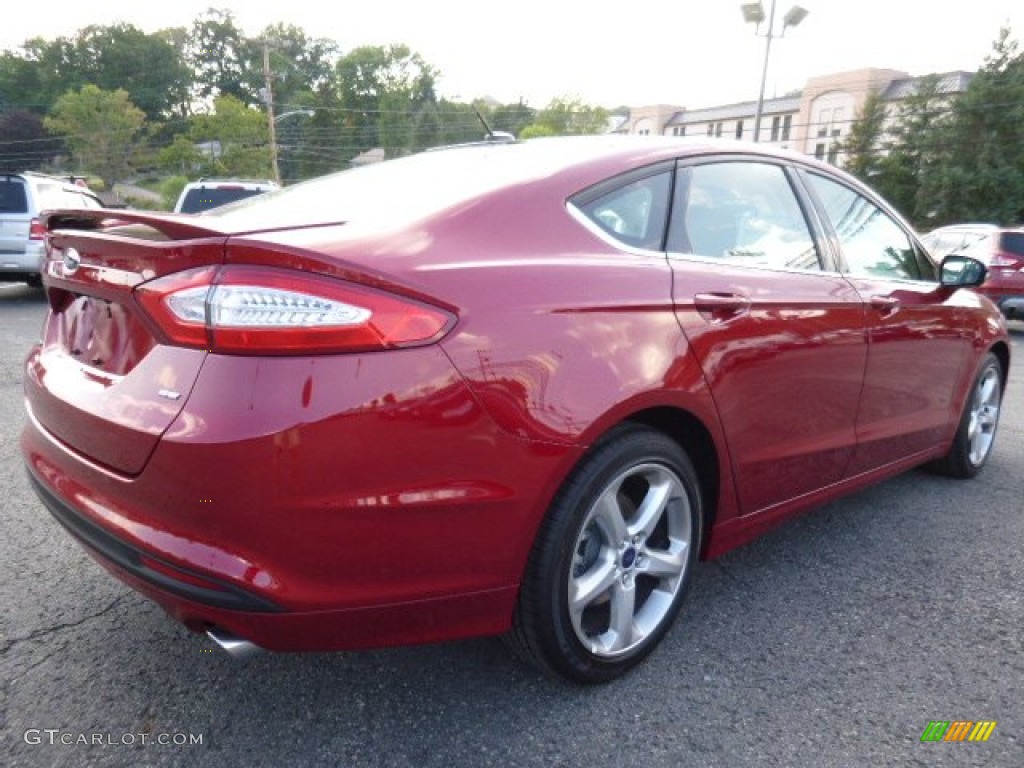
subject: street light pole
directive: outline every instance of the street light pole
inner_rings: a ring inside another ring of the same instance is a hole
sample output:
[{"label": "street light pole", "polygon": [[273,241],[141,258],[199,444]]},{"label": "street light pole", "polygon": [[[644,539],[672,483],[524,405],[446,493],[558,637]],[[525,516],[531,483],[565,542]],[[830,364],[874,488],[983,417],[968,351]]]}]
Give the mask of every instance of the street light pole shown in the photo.
[{"label": "street light pole", "polygon": [[768,27],[766,35],[765,48],[760,86],[756,107],[754,123],[754,142],[759,142],[760,134],[760,125],[762,120],[764,97],[771,45],[773,37],[774,23],[776,8],[776,0],[772,0],[768,18]]},{"label": "street light pole", "polygon": [[746,22],[755,24],[755,34],[760,35],[759,31],[760,25],[767,17],[768,23],[767,31],[763,35],[766,39],[759,93],[756,107],[754,125],[754,142],[758,142],[760,138],[760,126],[762,118],[767,74],[772,40],[776,37],[783,37],[787,28],[797,26],[810,12],[798,5],[792,6],[784,16],[782,30],[777,36],[774,32],[774,23],[776,11],[777,0],[771,0],[770,9],[766,17],[763,4],[759,1],[741,5],[741,10]]}]

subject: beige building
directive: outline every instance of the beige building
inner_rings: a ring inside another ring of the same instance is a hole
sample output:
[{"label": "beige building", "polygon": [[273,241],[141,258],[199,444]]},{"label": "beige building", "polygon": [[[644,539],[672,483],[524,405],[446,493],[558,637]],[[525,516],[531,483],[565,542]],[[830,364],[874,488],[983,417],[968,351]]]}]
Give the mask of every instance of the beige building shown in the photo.
[{"label": "beige building", "polygon": [[[881,93],[891,120],[895,117],[903,100],[913,93],[921,79],[896,70],[869,68],[810,78],[799,93],[779,98],[764,99],[760,129],[761,142],[811,155],[834,164],[841,164],[839,145],[848,134],[852,123],[858,117],[869,94],[874,91]],[[667,105],[648,106],[631,109],[630,114],[613,127],[613,132],[633,134],[656,134],[754,140],[756,101],[738,103],[693,110]],[[974,74],[967,72],[954,72],[940,75],[939,92],[951,96],[964,91]]]}]

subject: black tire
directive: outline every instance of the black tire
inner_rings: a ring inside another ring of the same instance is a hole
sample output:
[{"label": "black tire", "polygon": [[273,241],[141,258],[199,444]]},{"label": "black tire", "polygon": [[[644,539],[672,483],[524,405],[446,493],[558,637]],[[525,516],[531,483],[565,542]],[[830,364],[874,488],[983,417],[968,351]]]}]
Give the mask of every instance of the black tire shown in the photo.
[{"label": "black tire", "polygon": [[668,631],[679,611],[700,548],[703,516],[700,486],[693,465],[680,446],[662,433],[629,423],[613,430],[589,452],[565,481],[542,524],[528,562],[508,643],[519,655],[547,673],[580,683],[604,683],[621,675],[645,658]]},{"label": "black tire", "polygon": [[1003,374],[1000,360],[991,351],[984,358],[966,398],[957,431],[949,452],[943,457],[930,465],[931,470],[952,477],[966,479],[976,476],[985,465],[991,453],[1001,408]]}]

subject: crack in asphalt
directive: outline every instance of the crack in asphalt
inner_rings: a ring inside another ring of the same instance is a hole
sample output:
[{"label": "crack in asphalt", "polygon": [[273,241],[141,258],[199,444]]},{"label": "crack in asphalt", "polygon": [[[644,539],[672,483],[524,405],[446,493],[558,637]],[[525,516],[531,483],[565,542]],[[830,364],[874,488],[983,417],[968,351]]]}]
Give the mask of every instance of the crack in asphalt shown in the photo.
[{"label": "crack in asphalt", "polygon": [[0,656],[4,656],[16,646],[32,641],[45,636],[80,626],[85,623],[101,617],[109,613],[126,598],[125,594],[116,598],[105,608],[74,621],[59,624],[49,627],[35,630],[24,637],[15,638],[7,642],[0,650]]}]

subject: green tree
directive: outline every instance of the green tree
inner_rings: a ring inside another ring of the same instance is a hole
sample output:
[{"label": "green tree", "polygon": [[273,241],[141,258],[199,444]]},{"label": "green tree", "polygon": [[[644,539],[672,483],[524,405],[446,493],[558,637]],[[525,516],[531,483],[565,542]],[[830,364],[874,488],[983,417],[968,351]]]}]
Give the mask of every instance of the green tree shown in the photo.
[{"label": "green tree", "polygon": [[164,210],[173,210],[182,191],[189,181],[188,177],[181,175],[171,176],[163,180],[160,186],[160,192]]},{"label": "green tree", "polygon": [[203,175],[223,175],[258,178],[268,178],[271,171],[268,129],[266,113],[249,107],[234,96],[223,95],[215,99],[215,110],[213,114],[195,115],[190,133],[192,140],[216,148],[203,161]]},{"label": "green tree", "polygon": [[[263,84],[262,50],[258,42],[248,39],[236,25],[231,10],[210,8],[193,22],[185,49],[185,59],[193,74],[193,96],[197,99],[210,102],[218,96],[229,95],[247,105],[254,106],[260,104],[259,91]],[[253,61],[260,61],[259,67],[253,68]]]},{"label": "green tree", "polygon": [[107,189],[111,189],[115,182],[128,176],[131,170],[130,157],[135,145],[135,138],[145,121],[145,114],[133,104],[125,90],[105,91],[94,85],[85,85],[78,91],[68,91],[57,102],[44,124],[48,131],[63,136],[80,172],[87,170],[98,175]]},{"label": "green tree", "polygon": [[434,90],[437,71],[405,45],[366,46],[355,49],[338,60],[336,67],[336,83],[339,107],[343,114],[344,155],[347,159],[374,147],[383,147],[389,155],[403,154],[417,148],[414,128],[417,116],[437,101]]},{"label": "green tree", "polygon": [[903,101],[898,110],[895,122],[885,143],[885,154],[877,160],[877,174],[873,177],[874,185],[900,212],[915,222],[925,222],[930,216],[931,202],[920,193],[925,179],[938,171],[944,156],[944,130],[951,113],[950,98],[940,91],[940,78],[934,74],[918,79],[913,92]]},{"label": "green tree", "polygon": [[497,106],[491,112],[489,120],[493,130],[506,132],[518,137],[523,129],[536,119],[537,111],[521,102]]},{"label": "green tree", "polygon": [[857,116],[851,125],[849,134],[840,146],[840,155],[844,169],[869,183],[873,181],[872,177],[878,173],[881,156],[881,143],[885,128],[886,106],[880,91],[872,91],[868,95]]},{"label": "green tree", "polygon": [[531,123],[521,130],[518,138],[523,139],[527,139],[549,137],[558,135],[555,129],[548,125],[540,123]]},{"label": "green tree", "polygon": [[29,169],[37,169],[52,161],[62,148],[62,143],[50,135],[44,128],[42,118],[34,112],[23,110],[11,110],[0,114],[0,172],[17,172]]},{"label": "green tree", "polygon": [[127,23],[109,26],[87,26],[71,37],[59,37],[51,41],[37,38],[27,41],[19,51],[8,51],[0,56],[0,90],[15,105],[45,113],[63,93],[91,84],[108,91],[125,90],[134,104],[143,110],[151,120],[179,113],[180,105],[186,102],[190,75],[176,47],[165,33],[147,34]]},{"label": "green tree", "polygon": [[471,103],[451,101],[443,98],[427,104],[416,116],[416,144],[418,148],[455,144],[482,140],[486,131],[479,117],[483,116],[493,130],[499,130],[494,123],[492,108],[482,100]]},{"label": "green tree", "polygon": [[928,179],[925,188],[934,210],[936,223],[970,220],[981,220],[1012,224],[1024,221],[1024,57],[1009,28],[1002,28],[983,66],[954,107],[953,118],[944,136],[948,150],[946,162],[940,172]]},{"label": "green tree", "polygon": [[43,114],[52,102],[43,96],[42,70],[36,61],[32,59],[29,51],[24,49],[20,53],[10,50],[0,53],[0,109],[10,110],[14,109],[32,111]]},{"label": "green tree", "polygon": [[66,90],[75,90],[83,84],[75,73],[72,59],[73,47],[65,37],[50,41],[39,37],[27,40],[19,49],[5,51],[0,57],[0,91],[3,107],[25,109],[44,115]]},{"label": "green tree", "polygon": [[201,166],[203,158],[195,143],[185,135],[179,134],[174,136],[172,143],[164,147],[159,151],[158,160],[160,167],[166,171],[183,176],[188,176]]},{"label": "green tree", "polygon": [[603,133],[607,125],[608,113],[604,108],[587,105],[577,98],[562,97],[554,99],[545,107],[538,112],[533,123],[523,128],[520,136],[524,138],[558,135],[581,135]]},{"label": "green tree", "polygon": [[172,115],[187,98],[191,75],[173,42],[164,33],[147,34],[132,25],[122,23],[108,26],[89,26],[79,31],[74,37],[70,63],[75,67],[75,76],[104,90],[124,89],[134,103],[152,120]]},{"label": "green tree", "polygon": [[[326,39],[309,37],[303,29],[292,25],[277,23],[265,28],[259,38],[267,44],[276,112],[281,113],[289,110],[310,108],[315,102],[315,94],[321,93],[332,86],[335,65],[339,57],[339,50],[336,42]],[[252,46],[250,53],[253,58],[248,63],[249,69],[263,74],[262,46],[261,42]]]}]

